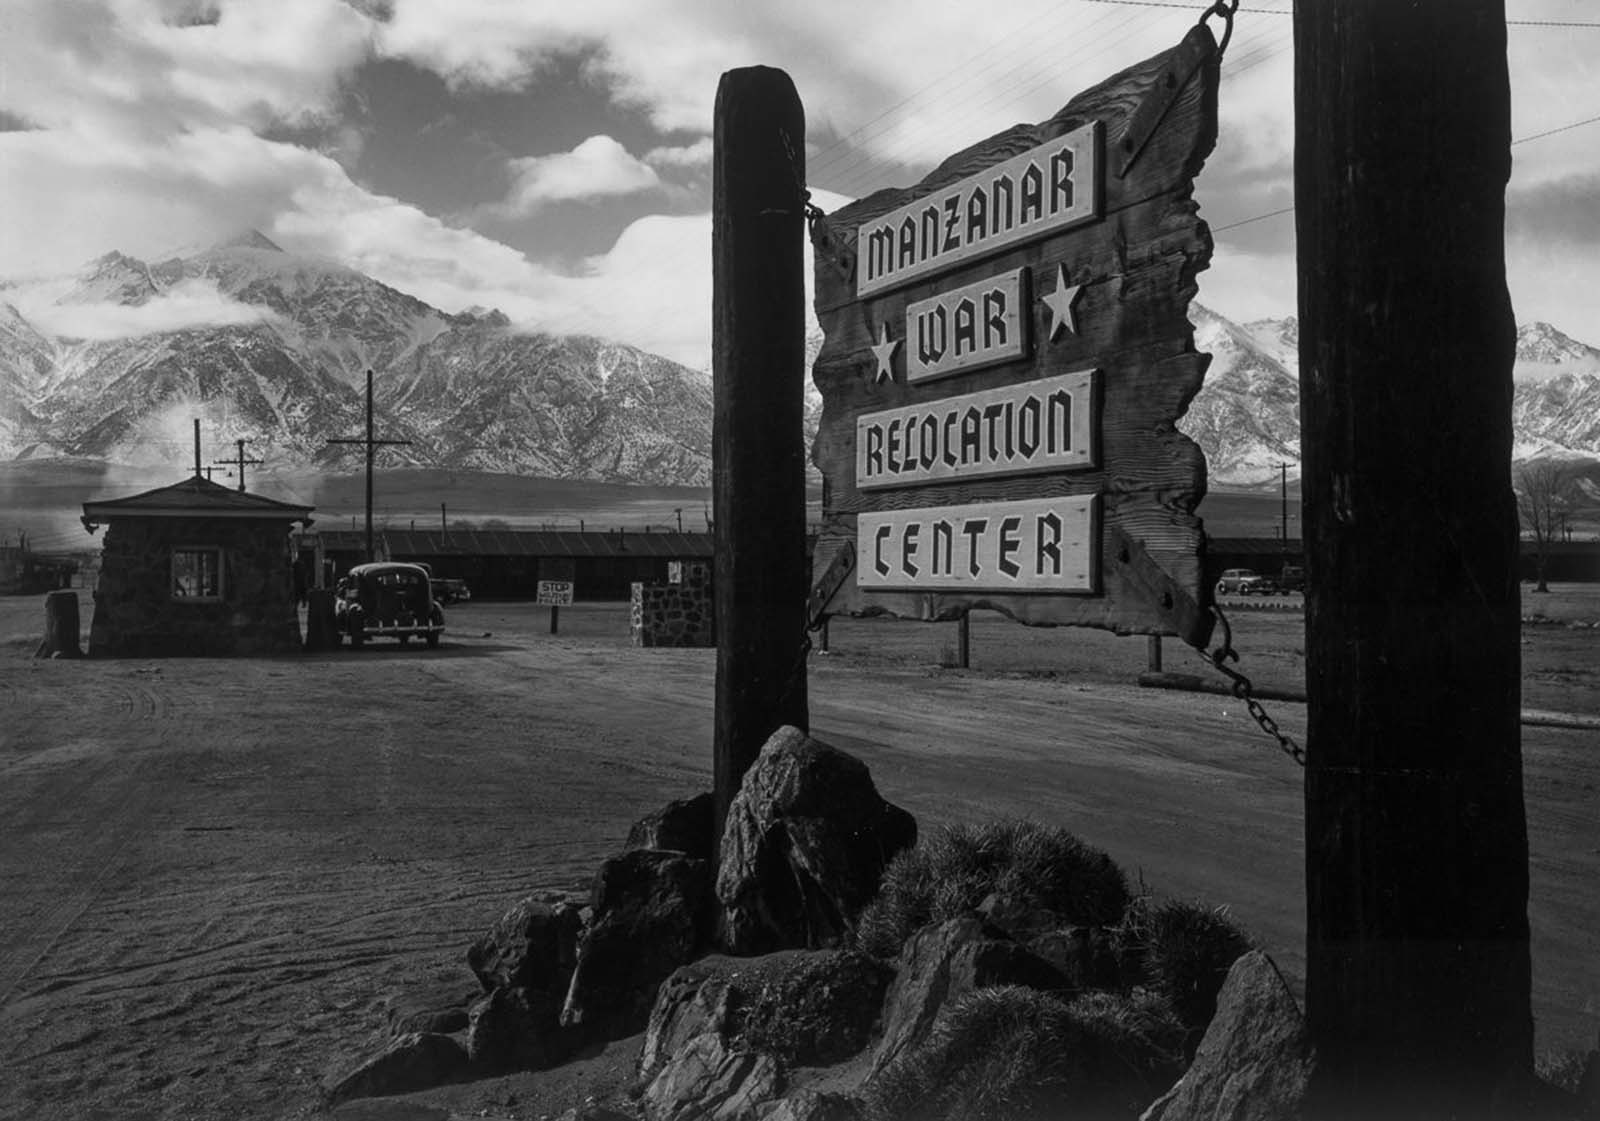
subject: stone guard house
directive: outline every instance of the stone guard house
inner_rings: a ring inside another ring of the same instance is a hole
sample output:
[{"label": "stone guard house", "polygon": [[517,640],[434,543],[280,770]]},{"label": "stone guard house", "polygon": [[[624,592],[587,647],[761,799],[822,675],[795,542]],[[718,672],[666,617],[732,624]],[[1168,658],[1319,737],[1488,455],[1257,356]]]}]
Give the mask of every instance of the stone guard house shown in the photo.
[{"label": "stone guard house", "polygon": [[312,507],[293,505],[229,488],[197,476],[172,485],[123,498],[84,504],[83,525],[92,533],[100,525],[107,526],[89,641],[89,656],[213,656],[269,654],[300,651],[301,643],[288,535],[296,522],[309,525]]}]

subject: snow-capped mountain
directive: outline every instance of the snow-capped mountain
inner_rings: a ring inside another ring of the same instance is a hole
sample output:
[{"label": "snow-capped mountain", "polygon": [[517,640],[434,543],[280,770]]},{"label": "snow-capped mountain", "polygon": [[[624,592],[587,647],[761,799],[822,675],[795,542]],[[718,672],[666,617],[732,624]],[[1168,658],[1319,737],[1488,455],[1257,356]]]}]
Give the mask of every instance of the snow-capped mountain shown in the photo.
[{"label": "snow-capped mountain", "polygon": [[360,464],[360,450],[328,447],[329,438],[358,435],[364,424],[364,373],[375,370],[376,424],[382,437],[411,441],[385,452],[385,462],[639,483],[706,484],[710,475],[711,390],[706,376],[631,347],[590,338],[515,331],[498,311],[447,314],[336,262],[286,253],[257,232],[226,243],[152,264],[116,252],[97,259],[48,310],[55,335],[37,329],[9,305],[0,316],[0,457],[67,455],[136,464],[187,459],[191,418],[200,417],[207,445],[225,452],[236,438],[248,438],[250,453],[282,466]]},{"label": "snow-capped mountain", "polygon": [[[364,371],[374,369],[379,433],[411,443],[386,450],[384,462],[623,482],[703,485],[709,482],[712,404],[709,377],[629,346],[589,338],[516,331],[497,310],[445,313],[335,261],[289,254],[255,231],[231,241],[150,264],[114,251],[96,260],[47,308],[33,307],[33,322],[11,303],[0,303],[0,458],[72,456],[136,464],[188,461],[192,418],[200,417],[208,447],[224,455],[243,437],[250,453],[277,466],[359,467],[360,451],[327,443],[362,431]],[[1195,303],[1196,347],[1214,356],[1205,381],[1179,426],[1204,448],[1213,485],[1277,485],[1280,462],[1299,475],[1297,323],[1292,319],[1238,323]],[[1519,328],[1514,415],[1518,455],[1600,456],[1600,350],[1572,339],[1545,323]],[[820,401],[807,377],[806,426],[814,434]],[[814,327],[807,341],[808,369],[822,341]]]},{"label": "snow-capped mountain", "polygon": [[[1213,356],[1204,384],[1177,426],[1198,442],[1206,453],[1211,483],[1236,486],[1279,485],[1279,463],[1288,463],[1290,477],[1299,476],[1300,436],[1298,401],[1298,324],[1294,318],[1237,324],[1200,305],[1192,304],[1196,348]],[[1600,458],[1600,350],[1570,338],[1549,324],[1536,322],[1518,328],[1513,406],[1515,453],[1519,460],[1541,455]]]}]

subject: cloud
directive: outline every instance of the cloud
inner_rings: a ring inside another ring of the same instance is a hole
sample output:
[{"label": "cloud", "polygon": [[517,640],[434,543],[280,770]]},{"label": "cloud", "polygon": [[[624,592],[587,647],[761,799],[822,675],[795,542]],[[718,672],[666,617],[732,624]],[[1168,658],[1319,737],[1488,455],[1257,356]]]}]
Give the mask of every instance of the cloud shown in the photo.
[{"label": "cloud", "polygon": [[370,55],[376,24],[340,0],[275,0],[269,5],[246,0],[221,0],[206,6],[178,0],[7,0],[6,33],[0,40],[0,109],[38,126],[70,129],[89,136],[156,137],[185,129],[302,120],[328,112],[342,74]]},{"label": "cloud", "polygon": [[41,331],[61,337],[92,340],[117,339],[198,328],[249,325],[277,321],[277,315],[268,308],[242,303],[220,292],[214,280],[188,277],[138,307],[112,303],[85,303],[57,304],[54,299],[60,285],[38,286],[15,294],[16,307]]},{"label": "cloud", "polygon": [[586,139],[569,152],[550,155],[519,158],[508,161],[514,182],[507,197],[492,209],[500,216],[527,215],[552,202],[630,195],[652,190],[662,185],[654,168],[632,156],[622,145],[609,136],[597,135]]},{"label": "cloud", "polygon": [[712,163],[714,152],[713,140],[710,136],[706,136],[688,145],[682,146],[657,147],[648,151],[644,157],[644,162],[656,167],[695,169],[709,167]]}]

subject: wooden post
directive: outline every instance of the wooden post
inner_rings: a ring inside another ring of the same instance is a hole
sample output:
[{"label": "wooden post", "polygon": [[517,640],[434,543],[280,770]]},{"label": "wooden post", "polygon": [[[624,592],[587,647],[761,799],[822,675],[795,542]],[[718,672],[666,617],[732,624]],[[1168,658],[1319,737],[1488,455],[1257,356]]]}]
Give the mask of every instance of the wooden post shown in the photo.
[{"label": "wooden post", "polygon": [[1297,212],[1308,692],[1306,803],[1308,1018],[1319,1054],[1310,1115],[1322,1118],[1478,1118],[1526,1090],[1532,1060],[1527,841],[1520,760],[1518,535],[1510,472],[1514,327],[1504,268],[1504,190],[1509,175],[1510,107],[1503,0],[1328,0],[1297,5],[1295,23]]},{"label": "wooden post", "polygon": [[324,586],[307,589],[307,626],[303,649],[309,652],[337,649],[341,642],[334,607],[335,591]]},{"label": "wooden post", "polygon": [[1147,640],[1148,672],[1154,674],[1163,673],[1163,657],[1162,640],[1160,635],[1148,635]]},{"label": "wooden post", "polygon": [[752,67],[725,72],[718,87],[714,124],[713,207],[713,312],[715,572],[714,605],[719,639],[715,699],[714,785],[717,837],[743,775],[773,731],[786,723],[808,729],[804,647],[807,597],[802,413],[804,365],[803,198],[804,116],[790,77],[779,69]]},{"label": "wooden post", "polygon": [[41,658],[55,657],[68,658],[81,658],[83,654],[80,644],[80,614],[77,592],[57,590],[48,593],[45,598],[46,621],[44,638],[35,656]]},{"label": "wooden post", "polygon": [[558,634],[559,622],[559,605],[552,605],[550,609],[549,634],[554,635]]},{"label": "wooden post", "polygon": [[957,661],[960,669],[970,669],[970,627],[969,623],[970,613],[964,613],[958,618],[957,651]]}]

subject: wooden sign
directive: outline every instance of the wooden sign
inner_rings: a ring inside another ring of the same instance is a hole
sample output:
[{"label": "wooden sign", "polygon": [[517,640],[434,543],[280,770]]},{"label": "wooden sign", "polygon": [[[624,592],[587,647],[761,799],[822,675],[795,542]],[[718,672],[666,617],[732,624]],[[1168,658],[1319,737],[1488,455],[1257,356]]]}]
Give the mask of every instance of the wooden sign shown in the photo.
[{"label": "wooden sign", "polygon": [[574,585],[572,581],[556,580],[538,580],[537,585],[537,605],[552,606],[571,606],[574,601]]},{"label": "wooden sign", "polygon": [[858,295],[863,296],[906,284],[920,276],[945,271],[957,263],[1097,218],[1100,214],[1102,177],[1101,122],[1094,120],[865,223],[857,229],[858,259],[864,264],[858,275]]},{"label": "wooden sign", "polygon": [[863,414],[856,419],[856,485],[865,490],[975,477],[1086,469],[1097,466],[1095,373],[1091,371],[1058,376],[881,412]]},{"label": "wooden sign", "polygon": [[999,363],[1028,354],[1030,316],[1025,316],[1027,271],[1020,269],[908,305],[906,316],[906,347],[907,381],[923,381]]},{"label": "wooden sign", "polygon": [[1174,427],[1200,386],[1209,357],[1196,353],[1187,310],[1212,247],[1192,197],[1193,181],[1216,140],[1217,52],[1211,31],[1200,25],[1174,47],[1079,94],[1048,121],[1009,130],[954,155],[913,187],[880,191],[814,223],[816,312],[826,337],[812,372],[824,404],[813,456],[825,479],[823,520],[812,571],[852,573],[834,581],[820,613],[888,613],[927,620],[958,617],[973,607],[994,608],[1026,623],[1093,625],[1127,633],[1175,634],[1202,645],[1210,634],[1209,590],[1202,581],[1203,528],[1194,511],[1206,491],[1204,455]]},{"label": "wooden sign", "polygon": [[1097,496],[1063,496],[1054,498],[865,513],[858,520],[859,587],[868,590],[892,589],[1050,593],[1094,593],[1097,589]]}]

